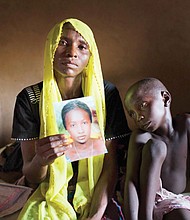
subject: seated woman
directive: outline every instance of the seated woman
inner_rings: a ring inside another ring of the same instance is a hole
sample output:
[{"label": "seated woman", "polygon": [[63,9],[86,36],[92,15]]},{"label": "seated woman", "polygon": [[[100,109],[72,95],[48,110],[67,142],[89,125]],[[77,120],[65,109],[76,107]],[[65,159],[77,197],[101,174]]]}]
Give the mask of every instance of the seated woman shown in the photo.
[{"label": "seated woman", "polygon": [[[119,219],[119,213],[114,214],[114,209],[109,213],[105,212],[112,198],[117,180],[117,151],[119,142],[129,133],[129,130],[118,91],[114,85],[103,80],[99,56],[97,48],[92,31],[87,25],[76,19],[67,19],[54,26],[47,37],[45,50],[44,69],[44,75],[43,82],[28,87],[22,90],[18,96],[15,107],[12,138],[20,140],[23,157],[23,171],[27,184],[37,188],[20,213],[19,219],[62,219],[66,220],[85,219],[89,220],[106,218],[107,214],[112,219]],[[63,135],[58,133],[54,115],[53,102],[83,97],[84,96],[94,96],[99,124],[108,152],[107,154],[80,160],[69,164],[66,160],[65,154],[69,147],[67,144],[67,138]]]}]

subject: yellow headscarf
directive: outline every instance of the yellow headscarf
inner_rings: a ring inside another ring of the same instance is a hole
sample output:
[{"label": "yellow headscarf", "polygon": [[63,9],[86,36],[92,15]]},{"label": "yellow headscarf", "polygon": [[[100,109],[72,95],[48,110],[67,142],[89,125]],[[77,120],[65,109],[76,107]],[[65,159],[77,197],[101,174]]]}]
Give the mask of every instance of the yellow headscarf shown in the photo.
[{"label": "yellow headscarf", "polygon": [[[38,188],[29,199],[19,215],[19,219],[29,220],[27,219],[54,220],[73,220],[77,219],[76,212],[80,215],[78,219],[85,219],[88,215],[91,201],[95,186],[100,176],[102,170],[104,155],[93,157],[79,161],[78,177],[73,202],[74,209],[67,200],[67,189],[69,180],[72,178],[73,172],[71,163],[67,163],[64,155],[55,160],[54,163],[49,166],[49,175],[44,182],[42,182]],[[40,136],[41,138],[59,133],[56,123],[53,106],[53,102],[57,102],[62,100],[56,81],[54,77],[53,66],[54,55],[61,37],[63,25],[67,22],[71,23],[75,30],[88,42],[91,55],[85,72],[82,77],[82,88],[84,96],[93,96],[95,100],[98,120],[99,122],[101,132],[104,138],[105,114],[105,98],[102,73],[98,51],[92,31],[86,24],[76,19],[67,19],[56,25],[49,33],[46,41],[44,61],[44,74],[43,87],[40,105],[40,115],[41,121]]]}]

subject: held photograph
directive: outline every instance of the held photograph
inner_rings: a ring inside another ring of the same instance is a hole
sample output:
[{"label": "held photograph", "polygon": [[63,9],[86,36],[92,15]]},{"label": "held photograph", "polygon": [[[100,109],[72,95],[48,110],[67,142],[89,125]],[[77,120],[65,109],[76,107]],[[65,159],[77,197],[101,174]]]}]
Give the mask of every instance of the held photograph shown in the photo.
[{"label": "held photograph", "polygon": [[107,153],[107,151],[99,126],[97,118],[95,103],[93,97],[90,96],[58,102],[54,102],[54,107],[56,119],[58,130],[60,134],[65,134],[68,138],[68,142],[73,146],[64,153],[68,162],[71,162],[103,154]]}]

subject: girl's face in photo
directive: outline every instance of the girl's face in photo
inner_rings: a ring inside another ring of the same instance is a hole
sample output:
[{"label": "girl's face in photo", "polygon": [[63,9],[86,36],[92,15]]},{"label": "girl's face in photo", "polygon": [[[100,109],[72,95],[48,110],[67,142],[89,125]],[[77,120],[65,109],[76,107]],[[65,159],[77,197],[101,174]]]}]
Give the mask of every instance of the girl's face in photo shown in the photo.
[{"label": "girl's face in photo", "polygon": [[74,109],[67,113],[65,118],[66,128],[70,134],[73,140],[78,143],[83,144],[87,142],[89,140],[91,132],[91,123],[89,115],[85,110],[78,108],[76,109]]}]

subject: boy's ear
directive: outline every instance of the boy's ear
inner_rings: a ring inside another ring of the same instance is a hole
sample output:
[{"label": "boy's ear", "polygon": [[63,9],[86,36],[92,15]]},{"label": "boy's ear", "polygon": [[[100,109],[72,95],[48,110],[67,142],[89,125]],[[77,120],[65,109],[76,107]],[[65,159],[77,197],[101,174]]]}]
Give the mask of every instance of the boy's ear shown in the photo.
[{"label": "boy's ear", "polygon": [[171,96],[169,92],[167,91],[161,91],[161,94],[163,98],[164,104],[165,108],[166,107],[170,106],[171,102]]}]

